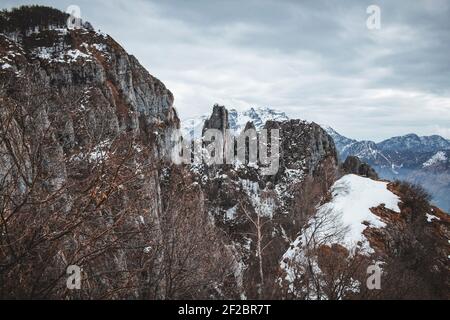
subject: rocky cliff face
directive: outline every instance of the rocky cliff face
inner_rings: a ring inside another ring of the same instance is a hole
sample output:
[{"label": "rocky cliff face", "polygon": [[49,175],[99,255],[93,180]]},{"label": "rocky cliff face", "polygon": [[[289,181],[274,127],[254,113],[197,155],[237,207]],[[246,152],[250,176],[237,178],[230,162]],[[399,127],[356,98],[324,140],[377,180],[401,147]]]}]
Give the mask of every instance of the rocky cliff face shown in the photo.
[{"label": "rocky cliff face", "polygon": [[[55,113],[56,118],[64,117],[65,129],[59,128],[62,137],[70,145],[82,143],[73,136],[74,119],[66,114],[78,114],[90,109],[91,104],[102,105],[102,111],[111,115],[105,129],[112,135],[131,130],[136,135],[152,126],[163,124],[167,127],[178,127],[178,121],[173,106],[173,96],[160,81],[149,74],[133,56],[128,55],[122,47],[108,36],[84,29],[73,30],[55,29],[22,36],[19,42],[11,40],[6,34],[1,36],[2,55],[0,59],[4,63],[2,69],[3,90],[12,98],[19,100],[23,96],[28,97],[37,91],[46,94],[49,112]],[[70,105],[71,109],[63,109],[59,106]]]},{"label": "rocky cliff face", "polygon": [[167,155],[169,137],[172,130],[178,128],[179,122],[173,106],[173,95],[160,81],[149,74],[133,56],[128,55],[122,47],[110,37],[85,28],[74,30],[39,25],[34,27],[32,33],[19,31],[0,34],[0,59],[3,68],[0,70],[2,102],[23,109],[24,113],[29,113],[35,126],[52,132],[52,146],[51,157],[57,161],[60,172],[56,174],[60,185],[65,179],[67,174],[66,161],[90,157],[95,157],[95,153],[109,148],[121,137],[133,138],[136,144],[148,144],[151,140],[155,158]]},{"label": "rocky cliff face", "polygon": [[228,111],[224,106],[214,105],[211,117],[204,122],[202,133],[209,129],[216,129],[224,133],[226,129],[229,129],[228,112]]},{"label": "rocky cliff face", "polygon": [[355,174],[375,179],[378,179],[378,176],[374,169],[372,168],[367,164],[362,162],[358,157],[352,156],[348,156],[347,158],[342,165],[342,168],[346,174]]},{"label": "rocky cliff face", "polygon": [[[111,293],[110,297],[121,297],[121,291],[114,293],[114,287],[145,282],[145,275],[138,269],[150,250],[152,239],[159,236],[152,231],[160,228],[160,218],[166,206],[161,195],[161,173],[167,161],[171,132],[179,127],[179,121],[173,105],[173,96],[163,83],[148,73],[139,62],[110,37],[85,27],[71,31],[62,25],[42,24],[42,19],[37,19],[34,26],[9,25],[0,35],[0,188],[5,196],[1,201],[1,213],[8,223],[2,225],[2,245],[9,249],[1,252],[2,269],[0,282],[4,283],[1,295],[26,298],[33,286],[41,286],[43,291],[35,292],[37,297],[73,296],[58,279],[67,264],[82,264],[90,274],[102,274],[107,270],[137,270],[130,273],[128,278],[116,272],[109,276],[92,279],[93,297]],[[2,13],[2,19],[13,20],[28,12],[26,8],[10,13]],[[138,289],[124,293],[126,297],[144,297],[144,291]],[[28,265],[40,272],[40,277],[24,272]],[[50,15],[52,9],[39,7],[28,10],[41,12]],[[15,284],[13,274],[21,274],[21,285]],[[59,284],[49,289],[48,283]]]}]

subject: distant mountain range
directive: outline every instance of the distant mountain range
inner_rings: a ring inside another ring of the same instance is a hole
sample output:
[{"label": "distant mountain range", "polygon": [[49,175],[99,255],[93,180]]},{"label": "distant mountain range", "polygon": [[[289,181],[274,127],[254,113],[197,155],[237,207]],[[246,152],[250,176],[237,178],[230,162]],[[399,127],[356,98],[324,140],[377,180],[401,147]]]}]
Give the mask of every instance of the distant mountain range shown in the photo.
[{"label": "distant mountain range", "polygon": [[450,150],[450,142],[442,137],[437,135],[420,137],[415,134],[410,134],[391,138],[378,143],[364,140],[360,141],[354,140],[341,135],[329,127],[323,128],[332,136],[342,159],[344,159],[349,155],[355,155],[370,162],[379,167],[388,174],[396,175],[401,171],[405,169],[414,169],[448,164],[448,154]]},{"label": "distant mountain range", "polygon": [[[448,212],[450,211],[450,155],[450,141],[438,135],[426,136],[419,136],[415,134],[393,137],[378,143],[372,141],[351,139],[340,134],[331,127],[322,124],[322,126],[333,139],[341,161],[345,160],[350,155],[356,156],[373,167],[381,178],[392,180],[404,180],[422,185],[431,195],[435,203]],[[286,113],[266,107],[267,108],[252,108],[242,111],[231,109],[229,113],[229,119],[230,129],[237,132],[241,131],[248,121],[252,121],[257,129],[261,128],[267,120],[276,120],[281,121],[290,120]],[[183,121],[182,128],[184,136],[200,137],[204,121],[208,118],[208,114]]]},{"label": "distant mountain range", "polygon": [[345,160],[347,156],[352,155],[356,156],[373,167],[382,178],[392,180],[404,180],[422,185],[432,196],[435,203],[446,211],[450,211],[450,141],[438,135],[426,136],[421,137],[415,134],[409,134],[388,139],[378,143],[371,141],[359,141],[342,136],[333,129],[329,127],[324,128],[333,138],[341,160]]}]

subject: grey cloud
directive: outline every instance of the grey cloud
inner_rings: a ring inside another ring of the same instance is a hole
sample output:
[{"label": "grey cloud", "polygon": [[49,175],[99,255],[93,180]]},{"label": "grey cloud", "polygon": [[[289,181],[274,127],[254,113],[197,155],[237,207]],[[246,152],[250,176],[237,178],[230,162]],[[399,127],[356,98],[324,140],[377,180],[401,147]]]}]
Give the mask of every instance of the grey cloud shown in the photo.
[{"label": "grey cloud", "polygon": [[[218,102],[231,107],[268,106],[287,111],[291,116],[304,118],[331,125],[351,137],[379,140],[392,136],[413,132],[420,134],[438,133],[450,137],[450,0],[420,0],[412,2],[405,0],[300,1],[252,0],[242,1],[194,0],[144,1],[96,0],[38,1],[62,9],[73,3],[81,7],[84,18],[111,35],[140,60],[152,74],[163,80],[175,94],[176,106],[184,118],[198,115],[209,111],[213,103]],[[369,31],[366,27],[366,8],[374,2],[381,7],[382,30]],[[3,8],[36,1],[0,1]]]}]

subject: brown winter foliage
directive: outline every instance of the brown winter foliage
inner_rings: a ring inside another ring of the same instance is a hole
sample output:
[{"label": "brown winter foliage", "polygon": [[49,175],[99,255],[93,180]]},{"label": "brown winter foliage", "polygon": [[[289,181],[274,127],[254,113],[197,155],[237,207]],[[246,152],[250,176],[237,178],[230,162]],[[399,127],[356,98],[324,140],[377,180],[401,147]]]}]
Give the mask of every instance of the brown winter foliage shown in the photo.
[{"label": "brown winter foliage", "polygon": [[[189,172],[182,168],[169,168],[153,157],[152,145],[144,146],[139,139],[125,134],[117,136],[107,144],[98,143],[109,134],[95,125],[96,136],[84,131],[83,148],[72,148],[70,153],[65,153],[57,143],[57,133],[41,110],[2,96],[0,121],[0,298],[30,299],[178,299],[218,298],[233,295],[233,288],[227,284],[232,273],[232,260],[219,232],[208,218],[199,192],[189,179]],[[68,290],[66,286],[68,265],[79,265],[82,269],[82,290]],[[170,180],[165,183],[161,204],[155,191],[160,179],[165,179],[165,170],[171,170]]]}]

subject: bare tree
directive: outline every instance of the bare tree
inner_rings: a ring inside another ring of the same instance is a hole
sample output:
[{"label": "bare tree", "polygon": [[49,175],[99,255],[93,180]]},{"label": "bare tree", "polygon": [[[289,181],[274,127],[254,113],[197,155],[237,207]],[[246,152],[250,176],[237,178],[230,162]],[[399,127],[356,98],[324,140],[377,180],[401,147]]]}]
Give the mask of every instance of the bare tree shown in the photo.
[{"label": "bare tree", "polygon": [[303,229],[295,247],[290,249],[290,255],[283,261],[286,274],[285,283],[288,297],[293,297],[299,299],[344,299],[357,292],[365,271],[364,266],[367,261],[357,250],[344,248],[341,244],[349,228],[342,224],[339,215],[331,210],[320,210]]}]

